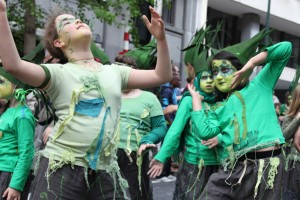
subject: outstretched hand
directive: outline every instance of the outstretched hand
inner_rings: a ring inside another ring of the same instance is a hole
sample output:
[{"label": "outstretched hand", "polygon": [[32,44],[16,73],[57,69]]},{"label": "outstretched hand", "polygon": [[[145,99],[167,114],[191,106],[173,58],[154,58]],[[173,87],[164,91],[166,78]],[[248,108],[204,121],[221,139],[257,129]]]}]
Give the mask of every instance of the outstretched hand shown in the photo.
[{"label": "outstretched hand", "polygon": [[148,19],[144,14],[142,17],[144,22],[146,26],[150,32],[156,39],[157,40],[164,40],[166,38],[165,34],[164,23],[160,16],[159,15],[154,9],[153,7],[149,6],[149,7],[151,14],[151,21],[150,23]]},{"label": "outstretched hand", "polygon": [[0,0],[0,12],[5,12],[6,10],[6,4],[4,0]]},{"label": "outstretched hand", "polygon": [[157,146],[154,144],[141,144],[138,150],[138,154],[139,156],[142,155],[142,152],[149,148],[154,148]]},{"label": "outstretched hand", "polygon": [[149,169],[150,168],[147,174],[147,176],[148,174],[150,178],[154,178],[158,176],[162,173],[164,164],[161,162],[154,159],[152,159],[150,163]]},{"label": "outstretched hand", "polygon": [[245,84],[249,79],[249,78],[251,75],[255,66],[255,65],[251,64],[253,63],[247,62],[242,69],[238,71],[234,74],[234,78],[231,84],[231,88],[234,89],[239,85],[241,84]]}]

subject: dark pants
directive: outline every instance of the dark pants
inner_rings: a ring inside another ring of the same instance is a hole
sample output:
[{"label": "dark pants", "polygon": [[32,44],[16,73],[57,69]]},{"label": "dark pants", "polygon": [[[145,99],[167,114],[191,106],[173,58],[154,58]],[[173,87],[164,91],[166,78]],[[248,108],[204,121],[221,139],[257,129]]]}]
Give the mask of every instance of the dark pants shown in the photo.
[{"label": "dark pants", "polygon": [[118,154],[117,152],[118,159],[118,163],[121,171],[125,178],[128,182],[129,186],[129,191],[131,199],[132,200],[151,200],[153,199],[152,190],[149,177],[147,173],[149,169],[149,153],[147,153],[143,156],[143,160],[141,168],[141,187],[142,191],[141,192],[139,188],[138,173],[138,167],[136,163],[137,159],[136,156],[136,152],[132,152],[131,154],[132,162],[131,162],[123,149],[118,149]]},{"label": "dark pants", "polygon": [[287,168],[287,172],[285,169],[283,173],[284,174],[283,179],[283,192],[284,190],[283,196],[283,200],[299,200],[300,198],[300,161],[297,161],[289,160]]},{"label": "dark pants", "polygon": [[[45,175],[47,171],[49,160],[46,158],[42,158],[40,162],[39,168],[36,175],[32,189],[33,191],[31,200],[47,199],[50,200],[61,200],[59,199],[68,200],[102,200],[115,199],[119,200],[124,199],[124,195],[120,186],[117,176],[111,177],[107,172],[103,170],[93,171],[88,171],[88,174],[86,176],[84,167],[78,166],[71,167],[71,165],[65,165],[57,170],[51,174],[48,181]],[[89,188],[87,182],[88,182],[90,187]]]},{"label": "dark pants", "polygon": [[[6,200],[6,198],[2,198],[2,196],[5,191],[9,186],[12,175],[12,173],[8,172],[4,172],[0,171],[0,200]],[[23,192],[21,194],[21,200],[27,200],[27,199],[29,192],[31,182],[32,178],[32,174],[30,174],[27,180],[23,189]]]},{"label": "dark pants", "polygon": [[[251,160],[247,159],[243,161],[239,161],[235,164],[234,169],[226,171],[221,167],[218,172],[213,174],[210,178],[201,196],[200,200],[235,200],[239,199],[246,200],[251,200],[255,199],[264,200],[277,200],[281,199],[283,164],[282,157],[280,154],[279,156],[275,156],[271,159],[278,159],[279,163],[277,167],[272,166],[269,158],[259,159],[255,160]],[[264,160],[264,165],[261,164]],[[259,175],[257,174],[261,174],[261,179]],[[262,165],[263,167],[259,166]]]},{"label": "dark pants", "polygon": [[178,172],[176,181],[176,185],[174,193],[173,200],[194,200],[199,199],[200,195],[208,181],[209,178],[212,174],[217,172],[219,167],[218,165],[204,166],[201,170],[201,172],[198,177],[198,174],[199,170],[198,165],[191,164],[187,162],[184,160]]}]

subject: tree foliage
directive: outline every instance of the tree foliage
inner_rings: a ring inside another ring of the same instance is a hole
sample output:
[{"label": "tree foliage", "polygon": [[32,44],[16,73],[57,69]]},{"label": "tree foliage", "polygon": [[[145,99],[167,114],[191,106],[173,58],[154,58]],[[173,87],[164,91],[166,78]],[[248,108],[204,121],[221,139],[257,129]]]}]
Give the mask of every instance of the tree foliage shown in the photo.
[{"label": "tree foliage", "polygon": [[[96,18],[101,21],[110,25],[115,24],[118,28],[128,23],[130,30],[132,41],[135,46],[139,46],[139,36],[137,27],[137,23],[141,23],[141,17],[144,13],[141,12],[141,7],[146,4],[154,6],[156,0],[53,0],[52,3],[56,3],[60,5],[66,9],[71,11],[77,16],[86,21],[88,17],[86,16],[86,12],[92,10],[95,14]],[[43,28],[47,16],[47,12],[40,6],[36,4],[34,0],[7,0],[8,19],[11,23],[12,28],[14,37],[20,54],[23,55],[24,39],[24,33],[26,32],[25,21],[25,10],[29,11],[37,19],[32,23],[36,23],[36,28]],[[71,6],[68,5],[76,3],[76,10]],[[129,17],[128,21],[121,20],[126,18],[126,13]],[[168,4],[169,0],[163,0],[164,4]],[[92,23],[91,21],[87,22],[91,25]],[[28,30],[32,32],[34,30]]]}]

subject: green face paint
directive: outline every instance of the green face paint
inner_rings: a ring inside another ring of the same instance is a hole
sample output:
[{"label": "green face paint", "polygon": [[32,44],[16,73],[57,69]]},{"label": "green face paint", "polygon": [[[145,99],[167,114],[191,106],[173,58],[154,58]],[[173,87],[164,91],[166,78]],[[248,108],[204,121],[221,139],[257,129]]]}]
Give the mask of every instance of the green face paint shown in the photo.
[{"label": "green face paint", "polygon": [[211,93],[214,92],[214,85],[215,87],[212,77],[212,73],[209,71],[205,71],[203,72],[202,72],[200,80],[200,88],[203,92],[207,93]]},{"label": "green face paint", "polygon": [[58,33],[61,34],[63,33],[63,28],[67,25],[75,22],[76,21],[75,17],[71,17],[59,16],[56,23],[56,28]]},{"label": "green face paint", "polygon": [[227,93],[231,91],[231,88],[230,88],[233,78],[234,73],[237,71],[235,67],[232,65],[230,61],[226,60],[213,60],[212,65],[213,77],[215,85],[217,88],[219,90],[224,93]]},{"label": "green face paint", "polygon": [[8,99],[12,96],[14,88],[13,84],[4,77],[2,76],[0,76],[0,99]]}]

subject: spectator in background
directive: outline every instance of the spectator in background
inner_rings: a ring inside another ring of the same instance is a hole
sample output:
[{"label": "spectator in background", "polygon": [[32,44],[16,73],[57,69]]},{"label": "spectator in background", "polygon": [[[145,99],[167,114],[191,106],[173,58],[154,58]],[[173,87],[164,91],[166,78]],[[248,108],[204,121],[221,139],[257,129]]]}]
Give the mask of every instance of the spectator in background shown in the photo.
[{"label": "spectator in background", "polygon": [[283,132],[286,142],[286,157],[287,159],[283,179],[283,190],[284,188],[283,200],[298,199],[300,195],[299,179],[300,177],[300,153],[295,147],[293,143],[295,134],[299,128],[300,124],[300,86],[299,83],[293,92],[292,97],[289,105],[289,109],[286,114],[283,121],[282,128]]},{"label": "spectator in background", "polygon": [[281,123],[283,121],[285,116],[289,110],[289,108],[291,101],[292,97],[290,91],[286,91],[285,96],[285,98],[284,103],[280,105],[280,115],[279,119]]},{"label": "spectator in background", "polygon": [[[120,140],[118,144],[118,150],[117,154],[118,160],[118,164],[123,175],[128,182],[129,186],[130,200],[153,200],[152,189],[150,183],[150,179],[147,174],[149,167],[149,150],[156,147],[156,144],[160,142],[165,136],[167,128],[160,102],[154,94],[150,92],[137,89],[126,89],[122,91],[122,104],[120,112]],[[152,49],[156,49],[156,44],[152,46],[152,41],[147,45],[130,51],[124,55],[120,55],[116,58],[116,62],[126,64],[130,67],[138,69],[138,64],[144,63],[143,68],[151,69],[155,60],[154,58],[152,63],[147,61],[151,55]],[[142,54],[149,56],[138,56]],[[147,62],[149,66],[145,66]]]}]

